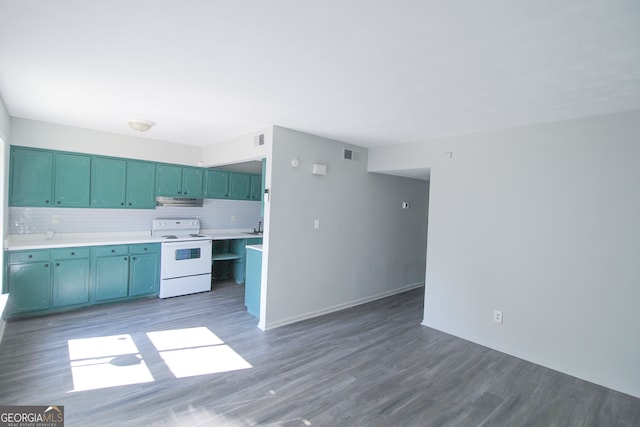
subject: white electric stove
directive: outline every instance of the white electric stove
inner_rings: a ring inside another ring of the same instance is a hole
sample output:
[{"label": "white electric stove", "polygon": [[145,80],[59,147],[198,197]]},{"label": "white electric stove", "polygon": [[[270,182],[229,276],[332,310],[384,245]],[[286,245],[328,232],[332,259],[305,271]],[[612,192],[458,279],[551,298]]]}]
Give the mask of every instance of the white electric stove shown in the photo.
[{"label": "white electric stove", "polygon": [[160,275],[161,279],[159,297],[165,298],[209,291],[211,290],[211,274],[212,238],[200,234],[200,221],[196,219],[177,219],[156,219],[152,221],[152,236],[162,237],[161,246],[161,258]]}]

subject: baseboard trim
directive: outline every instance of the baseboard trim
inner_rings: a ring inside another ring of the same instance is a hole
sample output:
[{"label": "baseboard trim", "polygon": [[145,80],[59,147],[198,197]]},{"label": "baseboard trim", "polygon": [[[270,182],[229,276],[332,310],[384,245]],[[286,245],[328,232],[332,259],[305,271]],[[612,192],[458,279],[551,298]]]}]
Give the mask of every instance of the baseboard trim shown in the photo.
[{"label": "baseboard trim", "polygon": [[567,375],[604,387],[629,395],[636,398],[640,398],[640,390],[636,385],[625,383],[600,377],[592,374],[557,362],[536,357],[518,352],[508,351],[507,349],[496,346],[490,346],[485,343],[482,343],[469,338],[428,324],[423,319],[421,325],[473,343],[517,358]]},{"label": "baseboard trim", "polygon": [[265,325],[259,325],[260,329],[267,330],[295,323],[301,321],[349,308],[408,291],[424,286],[425,282],[419,282],[406,285],[398,288],[362,298],[338,304],[332,306],[283,319],[272,322],[267,321]]}]

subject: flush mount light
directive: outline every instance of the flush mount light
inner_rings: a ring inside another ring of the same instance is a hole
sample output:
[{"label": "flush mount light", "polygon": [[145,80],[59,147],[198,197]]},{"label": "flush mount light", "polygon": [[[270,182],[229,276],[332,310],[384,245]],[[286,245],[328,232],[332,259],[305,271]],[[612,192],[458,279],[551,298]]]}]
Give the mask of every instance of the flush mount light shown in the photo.
[{"label": "flush mount light", "polygon": [[155,123],[151,121],[138,119],[132,119],[128,121],[129,127],[134,130],[140,132],[144,132],[148,131],[151,127],[155,125]]}]

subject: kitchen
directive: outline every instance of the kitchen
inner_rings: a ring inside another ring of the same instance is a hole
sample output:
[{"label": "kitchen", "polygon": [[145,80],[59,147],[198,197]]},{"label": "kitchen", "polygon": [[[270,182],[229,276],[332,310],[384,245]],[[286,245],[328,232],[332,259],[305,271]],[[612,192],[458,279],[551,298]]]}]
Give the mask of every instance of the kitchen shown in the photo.
[{"label": "kitchen", "polygon": [[[234,229],[253,230],[261,218],[264,229],[258,328],[265,330],[421,286],[424,281],[427,183],[419,180],[367,173],[366,150],[334,141],[274,126],[254,133],[202,147],[196,147],[127,135],[110,133],[26,119],[12,118],[9,142],[14,146],[138,160],[148,162],[183,165],[187,168],[218,167],[267,160],[263,169],[265,188],[271,191],[264,204],[264,214],[259,213],[260,203],[228,200],[205,199],[202,208],[160,206],[153,209],[37,208],[8,208],[6,218],[12,217],[12,227],[7,234],[33,231],[34,223],[40,233],[53,232],[118,233],[149,233],[151,221],[156,218],[200,218],[204,230]],[[360,161],[346,161],[341,158],[345,147],[358,149]],[[385,242],[383,261],[370,268],[370,259],[381,254],[378,238]],[[311,169],[315,163],[328,165],[326,176],[315,175]],[[314,243],[300,252],[296,242]],[[411,208],[404,210],[399,207],[403,201],[411,201]],[[344,247],[336,251],[336,239],[345,241]],[[299,159],[300,167],[291,166],[291,158]],[[336,201],[330,205],[323,202],[327,197]],[[258,135],[264,135],[263,144],[259,143]],[[255,205],[244,213],[245,205]],[[355,278],[362,272],[363,281]],[[398,281],[398,269],[403,270]],[[380,224],[394,225],[380,228]],[[301,283],[296,277],[306,278]]]},{"label": "kitchen", "polygon": [[[261,232],[258,236],[249,225],[262,224],[262,162],[254,161],[224,168],[208,169],[99,156],[19,147],[11,147],[10,218],[11,232],[5,240],[8,265],[5,285],[11,296],[7,315],[11,317],[33,316],[137,297],[158,295],[165,298],[212,290],[212,271],[220,264],[232,264],[233,273],[226,276],[239,284],[244,284],[244,246],[248,243],[261,243]],[[212,239],[217,243],[234,242],[236,257],[222,261],[219,255],[212,257]],[[51,204],[70,208],[48,208]],[[120,218],[113,211],[126,212]],[[49,194],[53,185],[55,195]]]}]

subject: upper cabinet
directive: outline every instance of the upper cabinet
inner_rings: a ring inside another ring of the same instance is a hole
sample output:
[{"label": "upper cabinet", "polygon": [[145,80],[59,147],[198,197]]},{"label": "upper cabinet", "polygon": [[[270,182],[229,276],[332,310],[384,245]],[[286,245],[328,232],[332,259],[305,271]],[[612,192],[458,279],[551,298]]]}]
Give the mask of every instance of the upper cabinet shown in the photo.
[{"label": "upper cabinet", "polygon": [[126,205],[126,208],[143,209],[155,209],[155,193],[156,167],[154,163],[149,162],[128,160],[127,165]]},{"label": "upper cabinet", "polygon": [[150,209],[155,208],[155,164],[149,162],[100,157],[95,157],[93,161],[92,174],[92,191],[91,206],[102,208],[117,208]]},{"label": "upper cabinet", "polygon": [[205,198],[218,199],[224,199],[229,198],[229,173],[230,172],[212,169],[207,169],[205,172]]},{"label": "upper cabinet", "polygon": [[251,200],[251,175],[239,173],[230,173],[229,184],[229,198],[237,200]]},{"label": "upper cabinet", "polygon": [[257,201],[262,199],[262,195],[263,191],[262,186],[262,176],[258,175],[251,175],[251,179],[250,200]]},{"label": "upper cabinet", "polygon": [[60,153],[34,149],[12,147],[11,154],[10,206],[54,207],[89,207],[90,194],[91,156],[68,153]]},{"label": "upper cabinet", "polygon": [[53,206],[53,185],[52,181],[53,173],[53,152],[11,147],[10,197],[9,204],[12,206]]},{"label": "upper cabinet", "polygon": [[174,165],[162,164],[158,164],[156,171],[156,196],[203,198],[203,169],[194,167],[183,167]]},{"label": "upper cabinet", "polygon": [[92,189],[91,205],[100,208],[125,208],[125,196],[127,172],[127,161],[122,159],[95,157],[93,160],[92,177],[92,181],[91,185]]},{"label": "upper cabinet", "polygon": [[207,169],[205,173],[205,187],[204,198],[221,199],[246,200],[258,201],[261,200],[262,188],[262,177],[259,175],[250,175],[250,174],[213,169]]}]

